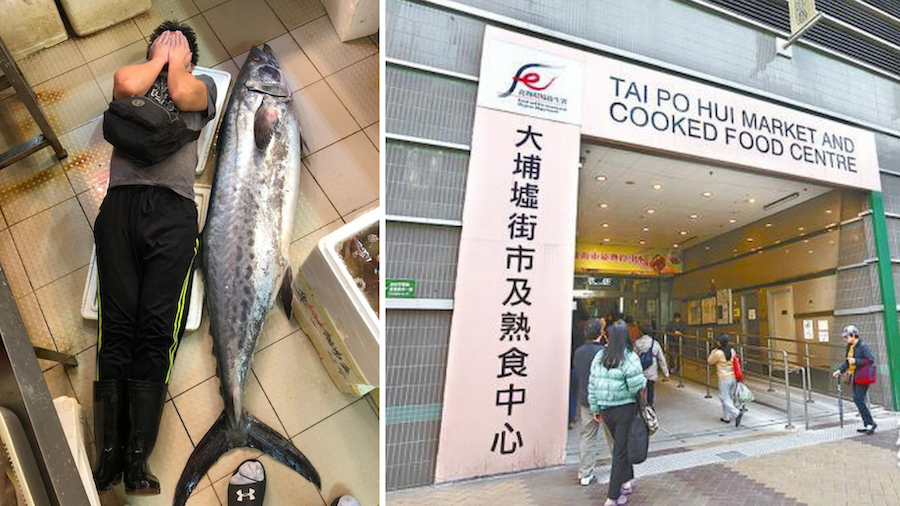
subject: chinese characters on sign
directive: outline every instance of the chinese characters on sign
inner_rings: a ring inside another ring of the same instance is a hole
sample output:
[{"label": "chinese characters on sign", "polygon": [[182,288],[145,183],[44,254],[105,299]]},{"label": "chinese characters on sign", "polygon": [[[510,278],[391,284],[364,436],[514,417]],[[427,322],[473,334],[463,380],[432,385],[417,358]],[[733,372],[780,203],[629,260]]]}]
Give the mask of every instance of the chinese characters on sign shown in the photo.
[{"label": "chinese characters on sign", "polygon": [[[532,289],[529,274],[534,269],[536,248],[528,247],[535,239],[538,227],[539,198],[542,160],[541,156],[543,135],[530,124],[517,130],[516,155],[512,162],[511,213],[508,218],[509,245],[506,249],[505,267],[507,272],[508,294],[502,302],[499,341],[529,341],[529,332],[527,307],[532,305]],[[497,357],[501,360],[499,379],[515,376],[525,377],[527,352],[514,346]],[[526,403],[526,388],[516,388],[514,383],[506,383],[496,390],[495,405],[504,408],[508,419],[513,417],[513,406]],[[516,439],[510,446],[506,445],[506,435],[514,430],[510,419],[494,435],[491,451],[506,455],[513,454],[524,445],[524,438],[520,431],[515,430]],[[515,306],[525,306],[518,313],[510,312]]]},{"label": "chinese characters on sign", "polygon": [[442,411],[441,433],[434,478],[436,483],[565,463],[566,424],[548,426],[545,419],[565,417],[569,371],[570,308],[575,257],[575,223],[577,214],[578,162],[580,140],[578,126],[479,107],[476,113],[459,250]]}]

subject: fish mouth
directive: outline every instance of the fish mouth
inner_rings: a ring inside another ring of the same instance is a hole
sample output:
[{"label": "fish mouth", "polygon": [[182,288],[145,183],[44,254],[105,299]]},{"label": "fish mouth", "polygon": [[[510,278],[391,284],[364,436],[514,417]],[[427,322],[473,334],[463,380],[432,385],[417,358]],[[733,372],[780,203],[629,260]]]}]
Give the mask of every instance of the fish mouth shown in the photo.
[{"label": "fish mouth", "polygon": [[279,98],[288,98],[290,95],[283,86],[278,85],[256,84],[249,84],[245,87],[250,91],[260,93]]}]

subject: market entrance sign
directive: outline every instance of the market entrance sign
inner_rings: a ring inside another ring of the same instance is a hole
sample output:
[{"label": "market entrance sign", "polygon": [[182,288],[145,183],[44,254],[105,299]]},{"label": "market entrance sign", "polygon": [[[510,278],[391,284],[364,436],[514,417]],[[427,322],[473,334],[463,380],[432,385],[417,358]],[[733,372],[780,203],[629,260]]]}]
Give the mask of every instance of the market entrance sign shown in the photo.
[{"label": "market entrance sign", "polygon": [[618,144],[680,155],[694,159],[835,185],[880,191],[880,182],[874,134],[845,124],[709,85],[605,57],[591,56],[586,65],[585,107],[582,135]]}]

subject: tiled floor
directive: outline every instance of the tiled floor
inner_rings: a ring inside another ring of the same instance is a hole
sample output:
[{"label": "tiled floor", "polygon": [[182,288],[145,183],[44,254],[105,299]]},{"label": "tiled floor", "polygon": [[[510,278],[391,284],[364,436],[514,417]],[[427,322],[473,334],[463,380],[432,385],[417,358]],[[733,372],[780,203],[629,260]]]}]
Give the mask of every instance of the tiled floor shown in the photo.
[{"label": "tiled floor", "polygon": [[[318,239],[378,204],[378,45],[375,36],[341,44],[319,0],[154,0],[151,11],[90,36],[68,40],[18,62],[70,156],[60,162],[47,149],[0,172],[0,259],[33,344],[77,355],[80,366],[66,370],[49,362],[40,362],[52,395],[74,395],[85,408],[92,447],[91,411],[97,325],[80,317],[81,297],[90,256],[93,222],[106,190],[111,149],[103,140],[100,120],[112,92],[112,73],[121,66],[144,61],[148,36],[163,19],[185,20],[199,33],[200,65],[224,70],[236,76],[252,44],[269,43],[285,68],[309,152],[304,149],[301,188],[290,252],[292,264],[297,268]],[[262,335],[244,399],[250,411],[291,440],[307,455],[322,476],[322,491],[268,457],[261,457],[268,474],[267,504],[323,504],[342,494],[351,493],[366,506],[378,504],[378,417],[374,401],[353,398],[338,391],[328,377],[309,339],[276,308]],[[163,483],[163,494],[147,498],[126,498],[121,487],[102,497],[104,506],[171,504],[172,490],[190,453],[222,408],[206,321],[197,331],[186,334],[179,350],[152,465]],[[188,503],[195,506],[224,504],[228,477],[240,461],[259,452],[235,449],[211,469]],[[21,103],[7,91],[0,95],[0,152],[39,133]],[[215,162],[214,146],[205,173],[197,183],[209,184]]]},{"label": "tiled floor", "polygon": [[[823,505],[827,504],[878,505],[897,504],[900,499],[900,482],[896,479],[898,462],[898,432],[896,428],[879,431],[871,436],[857,434],[848,427],[848,437],[813,445],[782,450],[745,458],[721,458],[712,463],[698,462],[665,473],[653,474],[641,473],[655,461],[674,457],[650,455],[646,462],[635,466],[635,493],[628,497],[628,504],[679,505]],[[392,505],[450,505],[513,504],[525,506],[555,504],[602,504],[608,492],[608,474],[589,486],[579,486],[577,479],[577,466],[566,466],[489,478],[398,491],[387,494],[386,501]]]}]

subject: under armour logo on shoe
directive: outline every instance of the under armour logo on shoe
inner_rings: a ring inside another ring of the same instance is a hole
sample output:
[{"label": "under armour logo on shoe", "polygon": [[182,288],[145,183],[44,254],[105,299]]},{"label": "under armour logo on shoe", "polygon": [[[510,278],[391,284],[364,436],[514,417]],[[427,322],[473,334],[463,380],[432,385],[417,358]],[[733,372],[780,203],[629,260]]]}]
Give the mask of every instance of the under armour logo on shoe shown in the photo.
[{"label": "under armour logo on shoe", "polygon": [[255,501],[255,489],[250,488],[248,493],[243,493],[240,489],[236,491],[237,499],[238,502],[243,502],[244,497],[251,501]]}]

